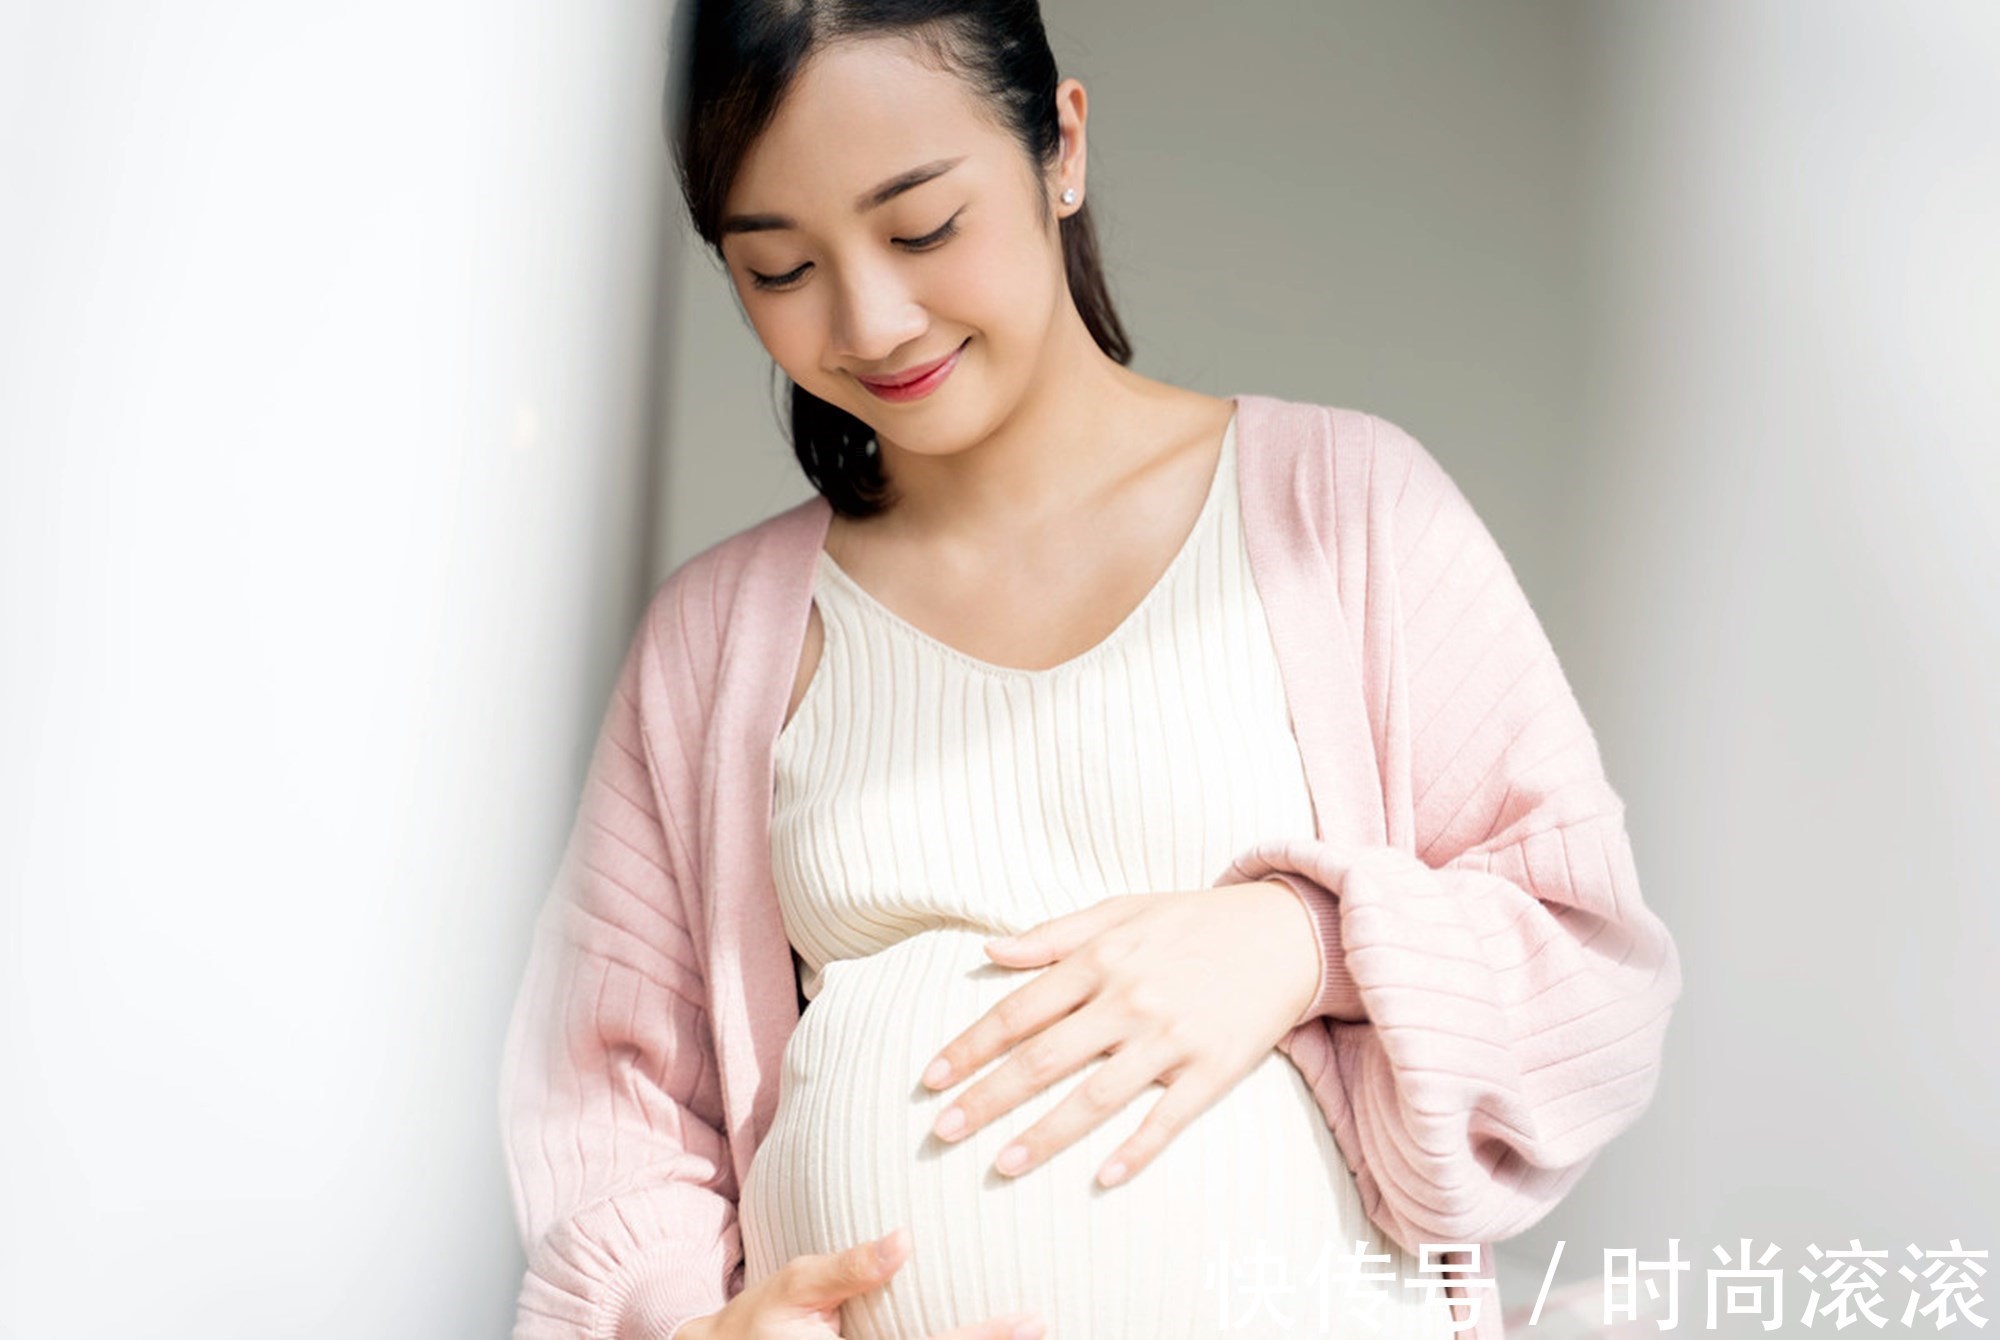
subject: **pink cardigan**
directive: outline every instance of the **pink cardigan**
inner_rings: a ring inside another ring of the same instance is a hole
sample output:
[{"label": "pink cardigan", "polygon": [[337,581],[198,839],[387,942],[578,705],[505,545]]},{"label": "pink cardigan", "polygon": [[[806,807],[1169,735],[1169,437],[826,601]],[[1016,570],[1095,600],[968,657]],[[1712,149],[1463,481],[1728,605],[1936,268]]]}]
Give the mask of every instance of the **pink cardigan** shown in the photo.
[{"label": "pink cardigan", "polygon": [[[1538,1222],[1651,1102],[1681,970],[1671,935],[1642,899],[1619,797],[1605,779],[1595,738],[1508,563],[1458,488],[1424,447],[1389,420],[1354,410],[1248,394],[1235,396],[1241,505],[1253,574],[1271,630],[1316,815],[1316,839],[1265,841],[1240,854],[1214,883],[1280,878],[1313,895],[1325,970],[1315,1011],[1278,1045],[1308,1081],[1375,1225],[1414,1255],[1423,1243],[1477,1245],[1477,1274],[1493,1278],[1492,1244]],[[830,506],[816,495],[688,558],[657,589],[629,646],[597,740],[569,843],[538,923],[503,1051],[500,1111],[516,1220],[527,1256],[514,1340],[663,1340],[681,1321],[717,1310],[743,1286],[737,1191],[777,1106],[783,1049],[802,1008],[768,859],[773,747],[795,677]],[[1476,1340],[1502,1335],[1498,1288],[1479,1286]]]}]

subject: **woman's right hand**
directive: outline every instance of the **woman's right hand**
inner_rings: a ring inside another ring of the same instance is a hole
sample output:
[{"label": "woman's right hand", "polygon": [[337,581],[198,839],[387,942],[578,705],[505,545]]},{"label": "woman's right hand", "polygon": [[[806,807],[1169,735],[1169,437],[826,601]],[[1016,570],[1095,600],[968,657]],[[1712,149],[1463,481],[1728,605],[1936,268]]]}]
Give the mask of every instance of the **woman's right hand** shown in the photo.
[{"label": "woman's right hand", "polygon": [[[745,1289],[714,1314],[688,1321],[676,1330],[676,1340],[818,1340],[839,1336],[839,1309],[844,1300],[885,1284],[907,1257],[907,1232],[899,1227],[883,1238],[837,1252],[796,1256],[756,1285]],[[941,1333],[930,1340],[1041,1340],[1045,1327],[1030,1314],[1019,1314]]]}]

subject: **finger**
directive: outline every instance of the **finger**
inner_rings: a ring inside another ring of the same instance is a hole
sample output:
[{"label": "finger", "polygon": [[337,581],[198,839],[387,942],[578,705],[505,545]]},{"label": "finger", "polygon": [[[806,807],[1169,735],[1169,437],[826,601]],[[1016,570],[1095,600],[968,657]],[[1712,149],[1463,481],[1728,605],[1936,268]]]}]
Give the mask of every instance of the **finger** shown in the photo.
[{"label": "finger", "polygon": [[994,1319],[971,1326],[958,1328],[937,1334],[931,1340],[1039,1340],[1047,1332],[1044,1324],[1033,1313],[1024,1313],[1009,1317]]},{"label": "finger", "polygon": [[1120,1018],[1108,1010],[1085,1008],[1067,1016],[1016,1047],[1006,1062],[952,1102],[934,1122],[933,1133],[946,1142],[959,1143],[982,1127],[1083,1066],[1086,1062],[1127,1041]]},{"label": "finger", "polygon": [[921,1083],[934,1090],[942,1089],[961,1076],[970,1074],[1015,1043],[1067,1015],[1095,992],[1098,985],[1097,974],[1079,959],[1057,963],[1006,996],[945,1045],[921,1076]]},{"label": "finger", "polygon": [[1115,1150],[1098,1172],[1099,1184],[1109,1188],[1126,1182],[1154,1160],[1171,1141],[1215,1101],[1228,1086],[1217,1084],[1212,1073],[1204,1066],[1189,1063],[1179,1072],[1133,1134]]},{"label": "finger", "polygon": [[1030,966],[1060,959],[1104,930],[1123,921],[1137,910],[1137,900],[1150,895],[1126,894],[1107,897],[1088,907],[1050,919],[1016,935],[986,940],[985,947],[990,956],[1010,966]]},{"label": "finger", "polygon": [[[996,1156],[995,1169],[1004,1175],[1017,1177],[1040,1165],[1121,1110],[1155,1082],[1165,1083],[1163,1076],[1180,1057],[1163,1039],[1121,1047],[1079,1084],[1054,1109],[1024,1131]],[[1010,1154],[1017,1149],[1025,1152],[1022,1159],[1010,1163]]]},{"label": "finger", "polygon": [[909,1233],[900,1226],[884,1237],[837,1252],[796,1257],[777,1272],[777,1295],[782,1303],[808,1311],[832,1311],[848,1298],[884,1284],[906,1258]]}]

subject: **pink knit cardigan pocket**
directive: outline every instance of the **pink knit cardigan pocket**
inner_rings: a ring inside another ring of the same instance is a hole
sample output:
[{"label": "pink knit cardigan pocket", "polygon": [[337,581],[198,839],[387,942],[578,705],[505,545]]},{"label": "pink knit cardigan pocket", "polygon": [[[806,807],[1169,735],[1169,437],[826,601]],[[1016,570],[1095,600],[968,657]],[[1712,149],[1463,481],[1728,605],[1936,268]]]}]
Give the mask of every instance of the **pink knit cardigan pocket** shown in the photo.
[{"label": "pink knit cardigan pocket", "polygon": [[1498,546],[1443,468],[1401,428],[1370,415],[1366,544],[1368,611],[1359,660],[1372,671],[1366,694],[1384,787],[1388,843],[1355,847],[1316,839],[1271,839],[1244,852],[1217,882],[1283,877],[1304,895],[1319,889],[1322,951],[1346,972],[1323,975],[1319,1013],[1280,1044],[1308,1080],[1352,1171],[1370,1219],[1413,1254],[1421,1243],[1491,1243],[1539,1221],[1579,1179],[1603,1147],[1638,1118],[1654,1095],[1669,1015],[1681,989],[1678,955],[1668,930],[1642,900],[1620,799],[1605,779],[1597,744],[1543,630]]}]

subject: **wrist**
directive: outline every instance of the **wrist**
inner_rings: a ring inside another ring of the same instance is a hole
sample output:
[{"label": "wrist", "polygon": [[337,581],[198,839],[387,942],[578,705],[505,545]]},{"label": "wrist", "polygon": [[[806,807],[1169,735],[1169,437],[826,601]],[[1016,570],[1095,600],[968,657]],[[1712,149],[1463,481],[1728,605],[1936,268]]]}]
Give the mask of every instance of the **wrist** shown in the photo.
[{"label": "wrist", "polygon": [[720,1325],[722,1313],[718,1311],[684,1321],[669,1333],[667,1340],[722,1340]]},{"label": "wrist", "polygon": [[1319,923],[1303,893],[1273,874],[1256,881],[1260,889],[1265,891],[1274,917],[1278,918],[1278,940],[1266,961],[1270,971],[1296,986],[1288,998],[1294,1010],[1288,1028],[1297,1028],[1313,1018],[1311,1006],[1318,997],[1324,967],[1317,944]]},{"label": "wrist", "polygon": [[1302,912],[1308,927],[1306,933],[1316,949],[1317,973],[1312,995],[1294,1026],[1322,1016],[1345,1022],[1364,1021],[1367,1017],[1358,986],[1346,966],[1337,895],[1312,879],[1287,872],[1271,871],[1261,882],[1286,890]]}]

